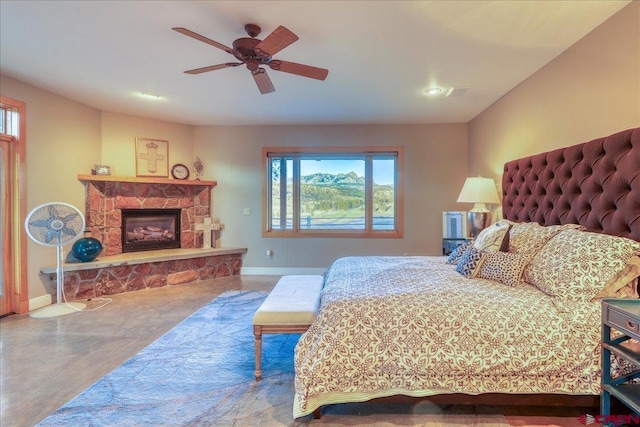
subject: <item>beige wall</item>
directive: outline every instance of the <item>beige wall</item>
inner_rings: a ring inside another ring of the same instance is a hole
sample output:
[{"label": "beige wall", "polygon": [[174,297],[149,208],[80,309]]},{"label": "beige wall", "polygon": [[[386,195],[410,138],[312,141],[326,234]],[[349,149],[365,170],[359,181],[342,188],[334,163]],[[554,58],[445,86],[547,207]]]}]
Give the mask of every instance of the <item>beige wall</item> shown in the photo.
[{"label": "beige wall", "polygon": [[[218,180],[219,184],[213,191],[213,214],[225,224],[220,243],[224,246],[240,246],[249,248],[244,265],[250,269],[276,273],[281,268],[325,268],[338,256],[357,254],[439,254],[441,245],[441,211],[464,209],[455,200],[466,176],[467,164],[467,124],[427,125],[210,127],[196,127],[100,111],[3,75],[1,79],[2,94],[26,102],[28,115],[27,166],[28,211],[39,204],[56,201],[69,203],[84,210],[84,186],[76,179],[79,173],[87,174],[95,163],[110,165],[114,175],[135,176],[135,137],[147,137],[169,140],[169,164],[184,163],[191,167],[196,154],[205,162],[204,179]],[[269,239],[261,237],[261,146],[306,145],[403,145],[405,150],[405,237],[401,239]],[[44,286],[38,274],[40,267],[55,265],[55,250],[29,242],[27,262],[30,299],[50,293]],[[274,258],[267,260],[264,255],[266,249],[274,249]],[[244,207],[251,208],[251,215],[243,216]]]},{"label": "beige wall", "polygon": [[[194,146],[195,154],[200,156],[206,165],[205,177],[219,181],[213,193],[213,216],[219,218],[226,228],[222,233],[222,245],[248,247],[244,266],[257,269],[293,267],[302,268],[325,268],[339,256],[376,254],[393,255],[416,255],[429,254],[436,255],[441,252],[441,231],[442,211],[463,209],[455,201],[466,176],[467,127],[464,123],[443,125],[289,126],[222,127],[200,127],[195,130]],[[262,169],[261,148],[265,146],[298,146],[331,146],[400,145],[404,147],[405,165],[405,235],[404,239],[304,238],[261,238]],[[274,253],[273,259],[267,259],[264,252],[271,248]],[[251,209],[251,215],[243,215],[244,208]]]},{"label": "beige wall", "polygon": [[[27,211],[43,203],[56,202],[69,203],[84,212],[85,194],[84,186],[77,180],[77,174],[89,174],[94,164],[111,165],[113,175],[135,176],[135,137],[148,137],[169,140],[169,164],[180,162],[191,165],[193,155],[193,127],[189,126],[99,111],[87,106],[6,76],[0,76],[0,85],[3,95],[25,102],[27,111]],[[55,248],[41,246],[28,239],[27,268],[30,300],[52,292],[46,288],[38,273],[41,267],[55,265],[56,261]],[[71,248],[65,246],[65,253]]]},{"label": "beige wall", "polygon": [[[0,85],[3,95],[25,102],[27,111],[27,207],[28,211],[42,204],[52,202],[61,202],[68,203],[84,210],[84,187],[77,179],[77,174],[83,172],[88,173],[91,165],[100,162],[101,139],[100,134],[100,111],[52,93],[4,76],[0,76]],[[54,248],[39,245],[28,239],[27,251],[29,299],[50,293],[45,287],[38,274],[39,268],[45,265],[56,265],[56,252]]]},{"label": "beige wall", "polygon": [[631,3],[529,78],[475,118],[469,124],[469,173],[473,175],[479,173],[499,178],[505,161],[561,147],[573,145],[640,125],[640,24],[640,1]]},{"label": "beige wall", "polygon": [[185,125],[112,113],[104,112],[102,116],[102,131],[101,135],[102,141],[101,154],[102,162],[112,167],[112,175],[125,176],[136,176],[135,161],[135,140],[139,137],[165,140],[169,141],[169,167],[176,163],[182,163],[190,167],[193,162],[193,126]]}]

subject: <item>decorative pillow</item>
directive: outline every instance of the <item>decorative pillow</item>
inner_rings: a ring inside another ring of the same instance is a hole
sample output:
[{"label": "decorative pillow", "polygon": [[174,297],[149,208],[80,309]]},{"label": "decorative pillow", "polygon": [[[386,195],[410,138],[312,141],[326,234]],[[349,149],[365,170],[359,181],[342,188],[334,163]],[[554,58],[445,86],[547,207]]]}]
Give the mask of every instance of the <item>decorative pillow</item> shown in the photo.
[{"label": "decorative pillow", "polygon": [[456,271],[465,276],[469,278],[472,278],[476,276],[482,264],[484,257],[484,253],[478,250],[471,244],[464,252],[457,265]]},{"label": "decorative pillow", "polygon": [[519,285],[522,281],[522,276],[529,259],[521,254],[496,251],[485,253],[484,259],[478,272],[477,277],[489,279],[497,281],[506,285],[514,287]]},{"label": "decorative pillow", "polygon": [[628,296],[638,298],[637,287],[638,277],[640,277],[640,257],[632,257],[624,268],[616,274],[607,282],[602,290],[598,293],[594,299],[615,297],[619,298]]},{"label": "decorative pillow", "polygon": [[473,245],[478,251],[499,251],[510,227],[508,222],[499,221],[481,231],[475,239]]},{"label": "decorative pillow", "polygon": [[535,222],[529,222],[527,223],[519,223],[513,226],[509,232],[509,252],[527,254],[525,255],[533,256],[551,239],[560,232],[567,229],[575,229],[584,230],[584,227],[576,224],[555,225],[549,226],[542,226]]},{"label": "decorative pillow", "polygon": [[471,241],[463,243],[455,248],[450,254],[446,262],[446,263],[451,264],[457,264],[464,252],[468,247],[472,245],[473,241]]},{"label": "decorative pillow", "polygon": [[546,294],[576,301],[592,300],[600,292],[608,281],[625,268],[630,259],[635,255],[640,254],[640,243],[630,239],[574,229],[568,229],[561,232],[551,239],[533,258],[525,270],[524,277],[525,281],[537,287]]}]

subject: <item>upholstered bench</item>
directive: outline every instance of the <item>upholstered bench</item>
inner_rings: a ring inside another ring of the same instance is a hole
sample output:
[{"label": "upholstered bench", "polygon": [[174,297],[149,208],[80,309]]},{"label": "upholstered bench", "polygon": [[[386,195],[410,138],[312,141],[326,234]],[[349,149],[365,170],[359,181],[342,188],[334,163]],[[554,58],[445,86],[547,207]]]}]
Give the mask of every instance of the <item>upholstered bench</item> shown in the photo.
[{"label": "upholstered bench", "polygon": [[323,275],[288,275],[280,278],[276,285],[256,312],[253,318],[253,328],[255,339],[255,380],[260,380],[262,375],[261,366],[262,334],[297,333],[302,333],[306,331],[314,320],[318,312],[321,291],[323,284]]}]

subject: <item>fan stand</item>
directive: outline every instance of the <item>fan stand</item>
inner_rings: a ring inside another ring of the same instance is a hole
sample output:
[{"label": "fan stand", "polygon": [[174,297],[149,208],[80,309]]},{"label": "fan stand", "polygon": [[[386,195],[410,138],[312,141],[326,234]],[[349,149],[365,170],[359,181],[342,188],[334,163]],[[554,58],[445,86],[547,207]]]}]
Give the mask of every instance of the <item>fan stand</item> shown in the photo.
[{"label": "fan stand", "polygon": [[[59,243],[57,247],[57,267],[56,271],[57,293],[57,301],[55,305],[50,305],[34,312],[30,314],[30,317],[38,319],[45,318],[50,318],[62,316],[78,312],[83,310],[86,308],[86,304],[80,303],[71,303],[67,302],[63,292],[64,274],[62,264],[63,257],[62,250],[62,246],[60,243],[60,239],[58,238]],[[64,297],[65,303],[60,302]]]}]

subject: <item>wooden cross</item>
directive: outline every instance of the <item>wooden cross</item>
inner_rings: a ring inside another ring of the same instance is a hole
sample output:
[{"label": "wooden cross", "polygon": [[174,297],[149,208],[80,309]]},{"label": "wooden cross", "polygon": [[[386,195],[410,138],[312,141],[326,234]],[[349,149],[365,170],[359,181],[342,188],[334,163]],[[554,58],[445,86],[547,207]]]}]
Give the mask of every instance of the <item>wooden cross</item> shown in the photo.
[{"label": "wooden cross", "polygon": [[147,160],[147,168],[148,172],[157,172],[158,169],[157,164],[158,160],[164,160],[164,155],[157,153],[158,145],[152,142],[147,144],[146,145],[147,149],[147,153],[141,153],[139,158]]},{"label": "wooden cross", "polygon": [[211,248],[211,232],[214,227],[212,223],[211,217],[203,217],[203,223],[195,224],[195,230],[198,231],[203,230],[203,244],[202,248],[207,249]]}]

